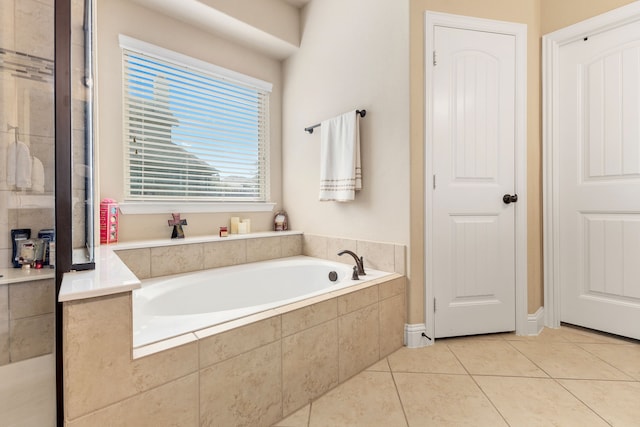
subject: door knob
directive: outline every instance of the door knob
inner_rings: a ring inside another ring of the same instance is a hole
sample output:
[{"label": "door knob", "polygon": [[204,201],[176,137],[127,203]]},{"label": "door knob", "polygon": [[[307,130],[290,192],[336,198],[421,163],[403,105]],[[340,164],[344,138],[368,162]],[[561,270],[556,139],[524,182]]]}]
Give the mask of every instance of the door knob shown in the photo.
[{"label": "door knob", "polygon": [[513,202],[517,202],[518,201],[518,197],[517,194],[512,195],[506,194],[503,197],[503,201],[505,204],[509,204]]}]

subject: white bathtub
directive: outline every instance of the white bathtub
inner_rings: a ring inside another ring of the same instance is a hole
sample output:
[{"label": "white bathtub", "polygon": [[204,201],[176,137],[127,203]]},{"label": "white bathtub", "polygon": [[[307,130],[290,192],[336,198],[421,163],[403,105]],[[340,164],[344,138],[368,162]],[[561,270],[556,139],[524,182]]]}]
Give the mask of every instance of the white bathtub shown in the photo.
[{"label": "white bathtub", "polygon": [[[141,289],[133,291],[133,346],[138,347],[193,331],[202,329],[235,319],[362,283],[392,274],[365,268],[367,274],[357,281],[351,280],[353,266],[305,256],[287,258],[253,263],[143,280]],[[336,271],[339,280],[332,282],[329,278],[330,271]]]}]

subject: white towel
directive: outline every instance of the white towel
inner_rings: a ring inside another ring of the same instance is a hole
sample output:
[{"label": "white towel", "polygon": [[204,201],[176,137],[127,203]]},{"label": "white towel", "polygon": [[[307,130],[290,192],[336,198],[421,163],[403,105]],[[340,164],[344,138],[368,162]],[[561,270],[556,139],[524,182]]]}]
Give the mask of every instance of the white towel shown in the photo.
[{"label": "white towel", "polygon": [[15,186],[22,189],[27,189],[31,188],[31,182],[32,162],[29,149],[27,145],[17,140],[17,142],[9,144],[7,155],[7,185],[15,185]]},{"label": "white towel", "polygon": [[325,121],[321,122],[320,186],[319,200],[324,201],[351,201],[355,199],[355,191],[362,189],[359,128],[359,116],[355,110]]},{"label": "white towel", "polygon": [[32,164],[32,191],[39,193],[44,193],[44,184],[45,180],[44,169],[42,162],[38,158],[34,156]]}]

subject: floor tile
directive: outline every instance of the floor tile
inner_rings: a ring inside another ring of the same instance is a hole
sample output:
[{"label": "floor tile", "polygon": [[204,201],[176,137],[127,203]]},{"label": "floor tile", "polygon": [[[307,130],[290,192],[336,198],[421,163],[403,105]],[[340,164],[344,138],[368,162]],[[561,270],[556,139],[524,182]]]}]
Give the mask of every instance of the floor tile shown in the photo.
[{"label": "floor tile", "polygon": [[277,423],[271,427],[307,427],[309,422],[310,404],[309,404]]},{"label": "floor tile", "polygon": [[625,339],[604,333],[599,332],[577,327],[568,327],[564,326],[560,328],[567,341],[575,343],[599,343],[622,344],[629,343]]},{"label": "floor tile", "polygon": [[473,342],[469,341],[463,342],[454,342],[448,345],[451,350],[457,357],[470,374],[489,375],[502,375],[536,377],[547,377],[547,375],[519,352],[515,349],[506,341],[485,341],[481,340]]},{"label": "floor tile", "polygon": [[563,342],[568,342],[564,328],[544,328],[538,335],[532,336],[521,336],[513,334],[505,336],[505,340],[510,341],[533,341],[538,342],[542,341]]},{"label": "floor tile", "polygon": [[311,404],[310,426],[315,427],[325,426],[329,427],[342,426],[382,427],[397,426],[407,426],[398,395],[391,374],[387,372],[364,371],[329,392]]},{"label": "floor tile", "polygon": [[600,417],[552,379],[484,376],[474,376],[475,379],[491,401],[510,425],[522,427],[561,426],[584,426],[595,427],[608,425]]},{"label": "floor tile", "polygon": [[423,426],[486,426],[490,427],[507,425],[491,403],[482,392],[470,376],[466,375],[422,374],[393,373],[410,427]]},{"label": "floor tile", "polygon": [[640,382],[579,380],[559,380],[560,384],[566,388],[574,395],[613,426],[636,426],[640,424]]},{"label": "floor tile", "polygon": [[389,364],[393,372],[439,373],[452,374],[466,374],[465,369],[450,350],[448,346],[440,343],[429,346],[415,349],[403,347],[392,354],[388,356]]},{"label": "floor tile", "polygon": [[573,343],[546,342],[511,342],[511,344],[553,378],[576,379],[630,380],[632,378]]},{"label": "floor tile", "polygon": [[601,344],[579,344],[580,347],[615,367],[616,368],[639,381],[640,379],[640,344],[633,345]]},{"label": "floor tile", "polygon": [[387,358],[384,358],[365,370],[369,371],[391,372],[390,371],[390,369],[389,364]]}]

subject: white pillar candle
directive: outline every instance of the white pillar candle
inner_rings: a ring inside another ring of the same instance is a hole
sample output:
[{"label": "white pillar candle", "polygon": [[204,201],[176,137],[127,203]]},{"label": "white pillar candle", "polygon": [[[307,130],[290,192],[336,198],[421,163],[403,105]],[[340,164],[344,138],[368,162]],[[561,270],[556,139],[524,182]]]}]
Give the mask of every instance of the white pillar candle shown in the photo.
[{"label": "white pillar candle", "polygon": [[237,224],[238,234],[246,234],[247,232],[247,224],[243,222]]},{"label": "white pillar candle", "polygon": [[251,223],[250,219],[244,219],[243,218],[242,223],[246,224],[246,233],[251,233]]},{"label": "white pillar candle", "polygon": [[239,217],[231,217],[231,224],[230,231],[231,229],[231,234],[238,234]]}]

